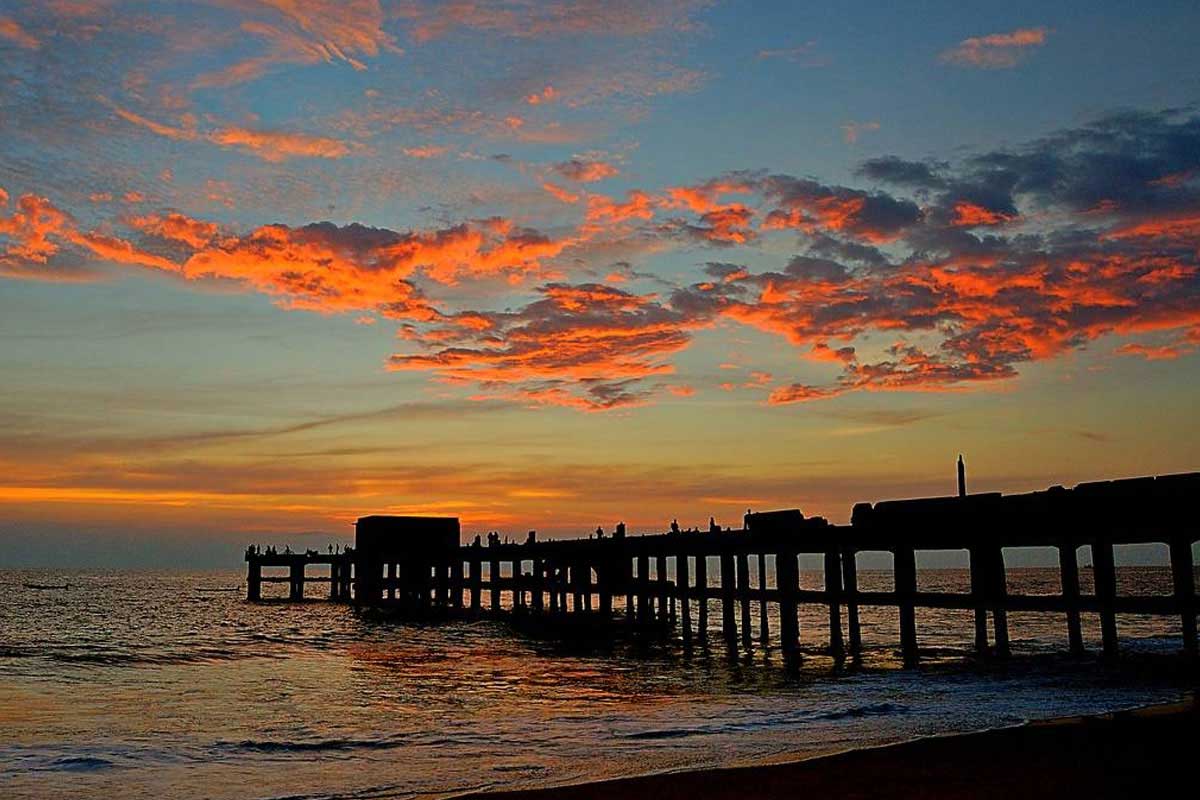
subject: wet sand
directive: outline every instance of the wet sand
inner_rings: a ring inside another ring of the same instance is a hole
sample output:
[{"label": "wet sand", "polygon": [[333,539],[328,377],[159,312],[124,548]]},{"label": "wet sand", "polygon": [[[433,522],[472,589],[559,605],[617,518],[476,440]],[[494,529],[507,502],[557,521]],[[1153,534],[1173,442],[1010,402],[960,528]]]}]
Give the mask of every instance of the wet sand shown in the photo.
[{"label": "wet sand", "polygon": [[835,798],[1000,798],[1011,800],[1124,798],[1138,796],[1195,797],[1200,790],[1197,744],[1200,727],[1200,705],[1194,695],[1185,702],[1099,716],[1067,718],[971,734],[938,737],[799,761],[760,766],[690,771],[535,790],[498,792],[462,796],[490,800],[544,800],[566,796],[574,800],[674,800],[820,797]]}]

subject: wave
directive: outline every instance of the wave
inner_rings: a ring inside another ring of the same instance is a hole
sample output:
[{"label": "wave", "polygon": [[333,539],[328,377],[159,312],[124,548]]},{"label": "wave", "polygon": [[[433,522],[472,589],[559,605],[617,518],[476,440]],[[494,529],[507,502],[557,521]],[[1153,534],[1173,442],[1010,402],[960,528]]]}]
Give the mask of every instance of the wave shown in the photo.
[{"label": "wave", "polygon": [[279,753],[329,752],[363,750],[385,750],[398,748],[404,746],[405,742],[398,738],[378,739],[335,738],[322,740],[307,741],[244,740],[237,742],[219,741],[214,745],[215,749],[240,752]]},{"label": "wave", "polygon": [[106,759],[92,756],[69,756],[56,759],[41,770],[50,771],[91,772],[117,767],[115,763]]},{"label": "wave", "polygon": [[890,702],[880,702],[817,713],[807,712],[716,725],[685,728],[668,728],[617,734],[617,738],[636,740],[659,740],[725,734],[796,724],[814,720],[835,721],[880,716],[890,716],[908,713],[908,707]]}]

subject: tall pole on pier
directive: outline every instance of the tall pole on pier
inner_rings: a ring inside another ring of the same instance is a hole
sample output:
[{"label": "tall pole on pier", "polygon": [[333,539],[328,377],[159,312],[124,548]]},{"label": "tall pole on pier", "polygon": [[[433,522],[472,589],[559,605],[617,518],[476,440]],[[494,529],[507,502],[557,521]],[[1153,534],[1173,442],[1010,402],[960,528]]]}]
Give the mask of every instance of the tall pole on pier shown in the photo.
[{"label": "tall pole on pier", "polygon": [[958,497],[966,497],[965,463],[961,454],[958,457],[957,468],[958,490]]}]

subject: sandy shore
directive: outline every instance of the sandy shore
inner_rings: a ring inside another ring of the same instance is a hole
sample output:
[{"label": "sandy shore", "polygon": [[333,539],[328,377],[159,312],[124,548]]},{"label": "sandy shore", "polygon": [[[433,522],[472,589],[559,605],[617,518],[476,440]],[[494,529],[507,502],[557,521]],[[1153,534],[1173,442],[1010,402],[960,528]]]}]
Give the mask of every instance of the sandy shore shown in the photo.
[{"label": "sandy shore", "polygon": [[574,800],[672,800],[774,798],[1003,798],[1007,800],[1120,798],[1152,795],[1188,797],[1200,792],[1197,745],[1200,732],[1200,705],[1194,697],[1182,703],[1091,717],[1068,718],[979,733],[939,737],[801,761],[754,767],[699,770],[536,790],[489,793],[463,796],[485,800],[544,800],[566,796]]}]

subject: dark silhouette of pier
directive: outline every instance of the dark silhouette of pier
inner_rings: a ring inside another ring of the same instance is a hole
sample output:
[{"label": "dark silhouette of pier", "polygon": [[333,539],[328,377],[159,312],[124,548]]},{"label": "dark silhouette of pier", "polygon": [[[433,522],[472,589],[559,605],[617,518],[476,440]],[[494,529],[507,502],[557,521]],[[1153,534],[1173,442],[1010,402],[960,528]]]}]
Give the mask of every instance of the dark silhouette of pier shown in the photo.
[{"label": "dark silhouette of pier", "polygon": [[[498,533],[462,546],[457,518],[370,516],[358,519],[355,546],[342,553],[266,553],[248,548],[248,600],[260,600],[262,582],[288,582],[291,600],[303,600],[307,583],[328,583],[328,599],[419,616],[490,614],[553,622],[600,637],[611,626],[680,634],[685,646],[708,635],[710,600],[720,601],[722,637],[749,644],[755,635],[754,605],[758,607],[758,639],[765,645],[771,641],[769,604],[778,609],[778,643],[787,659],[799,650],[798,608],[804,603],[828,606],[829,651],[835,658],[858,657],[863,649],[858,610],[865,605],[899,609],[899,641],[906,666],[919,663],[916,608],[973,610],[977,651],[1000,657],[1009,655],[1008,612],[1033,611],[1063,615],[1071,654],[1084,653],[1080,613],[1099,614],[1104,657],[1117,656],[1117,613],[1180,616],[1184,652],[1197,656],[1196,601],[1192,546],[1200,536],[1194,502],[1200,495],[1200,473],[1101,481],[1020,494],[968,494],[960,456],[957,496],[856,504],[849,525],[833,525],[794,509],[746,514],[742,529],[723,529],[711,521],[707,531],[681,531],[675,522],[667,533],[628,536],[622,522],[610,536],[601,529],[588,538],[542,541],[531,531],[522,543],[502,541]],[[1113,546],[1161,542],[1169,549],[1174,589],[1169,596],[1118,596]],[[1007,591],[1005,549],[1057,548],[1062,592],[1056,595],[1020,595]],[[917,551],[968,551],[970,556],[970,592],[964,593],[917,591]],[[893,591],[859,591],[857,558],[868,551],[892,554]],[[801,587],[799,558],[804,555],[823,557],[824,587]],[[1095,590],[1091,595],[1080,591],[1078,551],[1090,548]],[[308,577],[306,567],[328,567],[328,575]],[[263,568],[287,568],[287,575],[264,576]],[[774,563],[775,585],[768,585],[768,558]],[[757,560],[757,585],[752,585],[750,559]],[[707,572],[715,562],[715,586]],[[614,598],[623,598],[623,609],[615,609]]]}]

